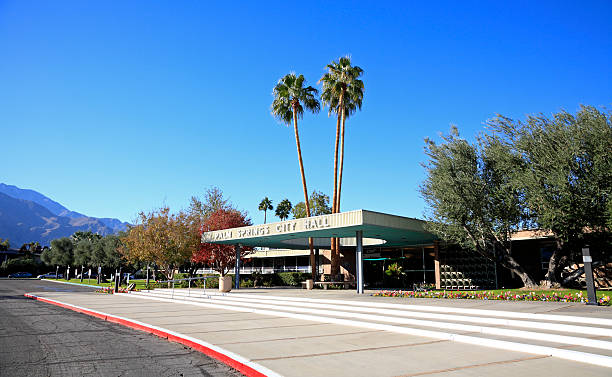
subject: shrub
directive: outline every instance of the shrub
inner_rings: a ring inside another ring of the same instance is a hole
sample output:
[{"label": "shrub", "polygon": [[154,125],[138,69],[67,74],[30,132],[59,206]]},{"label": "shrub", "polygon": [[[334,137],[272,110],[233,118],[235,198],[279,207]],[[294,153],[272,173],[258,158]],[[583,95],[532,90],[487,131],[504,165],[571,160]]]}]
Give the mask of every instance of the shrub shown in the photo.
[{"label": "shrub", "polygon": [[28,272],[34,275],[38,273],[40,269],[41,265],[32,259],[30,258],[15,258],[4,261],[0,267],[0,275],[6,275],[17,272]]},{"label": "shrub", "polygon": [[292,286],[296,287],[301,285],[302,282],[310,278],[311,274],[307,273],[293,272],[283,272],[272,275],[277,275],[281,282],[281,286]]}]

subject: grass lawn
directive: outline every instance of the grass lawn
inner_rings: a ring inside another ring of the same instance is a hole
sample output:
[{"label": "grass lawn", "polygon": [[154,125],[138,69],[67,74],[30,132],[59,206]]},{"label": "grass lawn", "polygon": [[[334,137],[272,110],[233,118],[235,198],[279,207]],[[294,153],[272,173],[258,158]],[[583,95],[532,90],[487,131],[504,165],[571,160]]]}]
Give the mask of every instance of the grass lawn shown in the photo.
[{"label": "grass lawn", "polygon": [[[83,279],[83,281],[80,279],[71,279],[67,281],[64,279],[58,279],[56,280],[60,282],[67,282],[79,284],[99,286],[100,287],[113,287],[113,282],[109,281],[108,283],[104,283],[98,284],[96,279],[92,278],[93,279]],[[136,289],[145,289],[146,285],[146,279],[133,279],[129,282],[136,284]],[[55,280],[57,279],[47,278],[46,280]],[[126,287],[127,285],[123,283],[122,287]]]}]

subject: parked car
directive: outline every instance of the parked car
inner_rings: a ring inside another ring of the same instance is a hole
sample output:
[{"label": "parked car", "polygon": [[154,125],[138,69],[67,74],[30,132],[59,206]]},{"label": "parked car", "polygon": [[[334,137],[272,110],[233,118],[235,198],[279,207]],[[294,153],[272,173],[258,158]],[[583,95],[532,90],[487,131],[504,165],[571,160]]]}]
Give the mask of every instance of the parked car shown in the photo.
[{"label": "parked car", "polygon": [[[56,274],[54,273],[45,273],[47,274],[42,274],[37,276],[37,278],[56,278]],[[57,278],[63,278],[63,275],[60,273],[58,273],[57,276]]]},{"label": "parked car", "polygon": [[27,272],[16,272],[18,273],[9,274],[8,277],[11,278],[28,278],[32,277],[32,274]]}]

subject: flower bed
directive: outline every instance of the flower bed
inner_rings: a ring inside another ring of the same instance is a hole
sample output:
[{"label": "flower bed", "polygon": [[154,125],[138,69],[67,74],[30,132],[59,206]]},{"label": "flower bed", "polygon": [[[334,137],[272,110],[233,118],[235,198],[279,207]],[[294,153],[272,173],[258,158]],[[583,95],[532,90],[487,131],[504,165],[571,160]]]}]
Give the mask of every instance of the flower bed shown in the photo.
[{"label": "flower bed", "polygon": [[[99,289],[95,290],[95,293],[112,294],[114,293],[114,289],[111,287],[106,287]],[[119,288],[118,292],[121,293],[128,293],[128,290],[125,288]]]},{"label": "flower bed", "polygon": [[[382,291],[372,294],[372,296],[383,297],[429,298],[459,299],[495,300],[518,301],[532,301],[555,302],[581,302],[585,303],[589,300],[584,296],[582,292],[574,293],[561,293],[557,292],[545,293],[529,292],[505,291],[497,292],[485,291],[399,291]],[[610,297],[606,295],[599,298],[598,303],[600,305],[608,306],[612,305]]]}]

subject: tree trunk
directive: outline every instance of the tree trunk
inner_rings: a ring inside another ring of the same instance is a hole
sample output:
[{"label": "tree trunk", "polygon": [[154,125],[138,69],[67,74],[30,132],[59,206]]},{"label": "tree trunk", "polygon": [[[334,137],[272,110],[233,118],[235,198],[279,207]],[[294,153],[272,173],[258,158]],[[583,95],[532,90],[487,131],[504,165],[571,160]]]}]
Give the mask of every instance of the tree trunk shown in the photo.
[{"label": "tree trunk", "polygon": [[267,211],[265,209],[264,214],[264,224],[266,224],[267,215]]},{"label": "tree trunk", "polygon": [[340,110],[343,106],[343,102],[344,90],[340,95],[338,108],[337,121],[334,157],[334,180],[333,178],[334,185],[333,190],[332,209],[332,213],[336,212],[337,203],[338,183],[338,154],[340,137],[341,117],[341,110]]},{"label": "tree trunk", "polygon": [[[562,285],[564,286],[569,284],[572,283],[583,275],[584,275],[584,265],[583,267],[579,267],[568,275],[562,280]],[[592,267],[593,269],[597,267],[602,264],[600,261],[594,261],[596,262],[592,262]]]},{"label": "tree trunk", "polygon": [[563,241],[557,238],[556,243],[556,248],[550,258],[547,272],[544,279],[544,283],[547,288],[551,288],[556,285],[559,284],[556,275],[556,273],[564,246],[565,246]]},{"label": "tree trunk", "polygon": [[529,275],[523,267],[519,264],[516,261],[512,256],[507,253],[503,253],[500,263],[506,268],[510,270],[518,276],[521,280],[525,288],[536,288],[537,284]]},{"label": "tree trunk", "polygon": [[[337,213],[338,203],[338,153],[340,137],[341,118],[342,110],[344,107],[343,103],[344,99],[344,89],[340,95],[338,107],[338,111],[335,143],[334,162],[334,184],[332,206],[332,213]],[[331,267],[331,274],[334,275],[339,273],[339,265],[338,238],[332,238],[330,243],[331,253],[330,251]]]},{"label": "tree trunk", "polygon": [[[293,111],[294,129],[300,169],[303,187],[305,201],[306,211],[306,217],[310,217],[311,213],[310,208],[307,187],[302,158],[301,151],[298,129],[297,120],[297,110],[294,104]],[[312,238],[309,239],[310,258],[312,262],[314,259],[314,254],[313,243]]]},{"label": "tree trunk", "polygon": [[84,274],[84,267],[85,266],[81,265],[81,275],[80,282],[83,282]]},{"label": "tree trunk", "polygon": [[146,278],[146,286],[149,287],[149,263],[147,263]]},{"label": "tree trunk", "polygon": [[344,105],[341,111],[342,118],[341,123],[342,123],[341,136],[341,141],[340,162],[339,173],[338,186],[336,204],[336,208],[335,212],[340,214],[340,208],[341,194],[342,186],[343,164],[344,157],[345,123],[345,110]]},{"label": "tree trunk", "polygon": [[297,110],[294,104],[293,109],[294,130],[298,155],[299,165],[302,181],[305,201],[306,211],[306,217],[310,217],[311,212],[310,211],[309,201],[308,196],[306,180],[303,165],[299,135],[297,121]]}]

